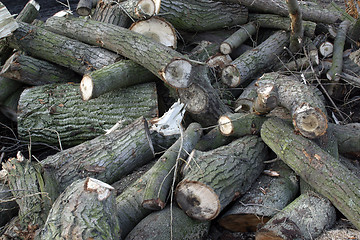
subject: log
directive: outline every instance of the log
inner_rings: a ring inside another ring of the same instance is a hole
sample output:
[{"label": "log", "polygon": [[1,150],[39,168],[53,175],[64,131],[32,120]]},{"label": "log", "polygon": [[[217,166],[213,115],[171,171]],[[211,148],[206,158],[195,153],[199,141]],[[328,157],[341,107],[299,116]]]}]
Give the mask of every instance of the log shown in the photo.
[{"label": "log", "polygon": [[118,60],[119,56],[116,54],[107,50],[86,44],[51,32],[42,28],[24,23],[18,21],[19,27],[8,40],[10,47],[24,51],[33,57],[41,59],[58,64],[62,66],[70,69],[80,74],[83,74],[93,70],[99,69],[115,62]]},{"label": "log", "polygon": [[203,239],[207,234],[209,230],[210,226],[210,222],[203,222],[192,219],[185,214],[181,209],[176,206],[171,207],[167,207],[161,211],[156,212],[152,213],[145,218],[127,235],[126,240],[140,240],[145,239],[149,240],[168,239],[198,240]]},{"label": "log", "polygon": [[22,83],[35,86],[40,85],[55,83],[78,82],[80,81],[79,76],[72,71],[66,68],[51,63],[46,61],[37,59],[20,53],[21,52],[16,52],[5,62],[0,73],[1,76],[15,80]]},{"label": "log", "polygon": [[210,0],[187,0],[186,2],[179,0],[161,0],[160,14],[178,30],[184,30],[194,32],[206,31],[229,27],[244,24],[247,22],[248,14],[248,9],[238,3],[226,3]]},{"label": "log", "polygon": [[243,194],[249,189],[251,185],[260,174],[264,166],[263,162],[266,157],[267,153],[266,147],[258,137],[254,136],[246,136],[234,141],[228,145],[206,152],[202,152],[195,150],[191,153],[184,168],[183,180],[178,184],[175,193],[176,200],[178,204],[186,214],[192,218],[200,220],[212,220],[232,201]]},{"label": "log", "polygon": [[259,83],[265,84],[271,82],[277,86],[279,98],[279,104],[290,111],[295,129],[297,131],[304,136],[308,138],[315,138],[323,135],[326,131],[328,126],[326,112],[324,104],[320,97],[314,92],[312,88],[305,85],[292,76],[287,76],[276,73],[266,73],[260,78]]},{"label": "log", "polygon": [[91,17],[93,20],[102,22],[116,25],[127,28],[131,25],[132,22],[128,15],[124,11],[120,6],[118,1],[108,0],[101,0],[103,1],[98,1],[94,12]]},{"label": "log", "polygon": [[254,102],[257,96],[256,86],[257,80],[258,79],[254,80],[249,84],[246,87],[241,94],[236,100],[234,104],[234,111],[237,112],[249,113],[253,112],[253,108]]},{"label": "log", "polygon": [[299,190],[299,184],[295,173],[285,164],[281,161],[278,161],[266,168],[280,175],[276,176],[270,176],[263,174],[259,177],[248,192],[242,197],[235,201],[234,205],[221,216],[218,222],[223,228],[236,232],[256,232],[260,226],[264,225],[269,220],[276,214],[278,213],[296,198]]},{"label": "log", "polygon": [[147,209],[154,210],[160,210],[164,208],[166,204],[168,195],[173,183],[176,178],[178,169],[191,151],[193,150],[197,142],[202,134],[201,125],[197,123],[191,123],[186,130],[176,142],[160,157],[152,168],[152,174],[147,181],[143,199],[142,206]]},{"label": "log", "polygon": [[93,8],[96,7],[98,0],[79,0],[78,5],[77,3],[76,13],[81,16],[88,16],[90,15]]},{"label": "log", "polygon": [[146,19],[150,18],[159,12],[159,9],[158,4],[161,2],[158,0],[126,0],[119,3],[124,12],[125,11],[131,18],[136,19]]},{"label": "log", "polygon": [[110,24],[107,24],[96,21],[77,18],[70,18],[52,17],[47,20],[45,24],[45,28],[67,36],[72,37],[84,42],[111,50],[131,59],[149,70],[166,83],[175,88],[185,88],[189,86],[192,81],[193,76],[197,68],[187,59],[181,54],[140,34],[124,28]]},{"label": "log", "polygon": [[325,198],[320,197],[317,194],[309,192],[310,193],[305,193],[300,196],[269,220],[256,234],[256,240],[271,239],[283,239],[285,240],[302,239],[308,240],[313,239],[319,236],[323,230],[330,228],[335,223],[336,217],[336,212],[330,201]]},{"label": "log", "polygon": [[131,60],[119,60],[118,62],[111,64],[100,69],[84,75],[81,81],[80,88],[81,95],[82,99],[86,101],[91,99],[96,98],[105,93],[119,89],[124,88],[135,85],[152,81],[156,78],[151,72],[136,63]]},{"label": "log", "polygon": [[219,127],[220,126],[217,126],[211,130],[200,139],[195,147],[196,150],[203,151],[208,151],[228,144],[233,141],[236,138],[232,136],[225,136],[220,132]]},{"label": "log", "polygon": [[27,23],[31,23],[38,17],[40,8],[40,4],[39,4],[34,0],[29,0],[28,2],[16,18],[17,21],[21,21]]},{"label": "log", "polygon": [[115,129],[108,133],[91,140],[83,143],[71,148],[64,150],[46,158],[41,163],[45,171],[54,176],[58,183],[60,189],[63,190],[73,182],[78,179],[89,177],[95,178],[110,184],[113,183],[132,171],[134,169],[143,165],[151,160],[155,156],[146,121],[142,117],[135,120],[132,124],[120,129]]},{"label": "log", "polygon": [[268,38],[268,39],[252,50],[248,51],[241,55],[236,59],[228,66],[223,69],[221,74],[221,78],[223,82],[227,85],[231,87],[237,87],[253,77],[256,74],[264,70],[272,64],[276,63],[278,61],[278,57],[284,49],[289,43],[289,38],[287,33],[283,31],[278,31]]},{"label": "log", "polygon": [[157,116],[157,96],[155,83],[147,83],[142,85],[138,85],[127,88],[109,92],[91,101],[83,101],[80,96],[78,84],[56,84],[39,86],[27,89],[22,94],[19,101],[18,132],[19,136],[24,139],[29,139],[31,136],[31,142],[41,142],[56,145],[61,144],[68,147],[76,145],[105,133],[106,129],[110,129],[115,123],[120,128],[127,125],[136,119],[142,116],[149,118]]},{"label": "log", "polygon": [[291,21],[291,25],[290,44],[289,49],[293,52],[297,52],[302,49],[303,40],[304,34],[304,30],[302,20],[302,12],[300,8],[297,0],[286,0],[287,5],[289,12],[289,16]]},{"label": "log", "polygon": [[[10,220],[18,214],[18,211],[19,207],[16,202],[12,193],[12,192],[7,184],[1,182],[0,185],[0,209],[1,207],[0,216],[0,227],[2,227],[7,224]],[[6,170],[1,170],[4,171]]]},{"label": "log", "polygon": [[0,76],[0,104],[1,104],[12,94],[22,87],[22,84],[16,81],[3,77]]},{"label": "log", "polygon": [[332,128],[333,128],[334,134],[337,140],[339,152],[341,153],[345,153],[360,152],[360,123],[350,123],[345,125],[331,124]]},{"label": "log", "polygon": [[46,223],[36,237],[38,239],[88,239],[120,239],[120,230],[118,219],[114,213],[116,208],[115,199],[115,193],[114,188],[107,184],[96,179],[90,178],[80,180],[76,181],[67,188],[57,199],[54,203],[49,213]]},{"label": "log", "polygon": [[293,129],[284,122],[278,119],[269,119],[263,125],[261,131],[261,137],[264,141],[278,156],[310,185],[318,192],[331,201],[337,209],[349,219],[353,223],[356,228],[360,229],[360,211],[359,206],[353,203],[360,202],[360,195],[358,188],[360,181],[358,177],[346,167],[329,154],[313,143],[312,141],[294,133]]},{"label": "log", "polygon": [[274,84],[270,83],[260,85],[258,82],[256,93],[257,91],[257,96],[253,103],[252,110],[255,114],[259,115],[263,115],[267,114],[271,111],[278,106],[279,99],[277,87]]}]

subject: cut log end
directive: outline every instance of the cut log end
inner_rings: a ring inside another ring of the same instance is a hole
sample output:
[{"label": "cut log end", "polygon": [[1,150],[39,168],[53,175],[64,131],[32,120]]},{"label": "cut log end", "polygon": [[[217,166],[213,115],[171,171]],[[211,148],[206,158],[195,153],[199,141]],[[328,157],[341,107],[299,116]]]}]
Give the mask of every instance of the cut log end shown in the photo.
[{"label": "cut log end", "polygon": [[232,51],[232,47],[230,46],[231,45],[225,42],[224,42],[222,43],[221,43],[220,47],[220,51],[221,53],[227,55],[225,54],[230,54]]},{"label": "cut log end", "polygon": [[296,110],[293,116],[293,122],[296,130],[300,132],[304,137],[311,138],[311,139],[316,138],[322,135],[326,132],[328,126],[327,121],[327,119],[325,115],[320,109],[311,107],[306,105],[302,105],[298,110]]},{"label": "cut log end", "polygon": [[84,75],[84,76],[80,84],[80,89],[81,95],[83,100],[86,101],[92,98],[93,92],[94,87],[92,79],[89,75]]},{"label": "cut log end", "polygon": [[219,221],[219,225],[228,230],[235,232],[255,232],[257,231],[259,226],[261,226],[271,219],[269,217],[261,216],[257,216],[253,214],[232,214],[234,215],[229,215],[220,219]]},{"label": "cut log end", "polygon": [[176,59],[172,61],[166,66],[166,67],[164,72],[160,75],[162,76],[164,81],[170,85],[176,88],[186,88],[190,86],[191,80],[192,65],[188,60],[182,59]]},{"label": "cut log end", "polygon": [[218,121],[219,129],[222,135],[227,136],[231,136],[234,131],[234,127],[229,117],[225,116],[221,116]]},{"label": "cut log end", "polygon": [[200,113],[206,110],[207,109],[208,101],[208,96],[207,94],[202,88],[195,84],[191,84],[186,90],[187,91],[179,91],[180,98],[185,104],[186,102],[186,110],[190,112],[195,114]]},{"label": "cut log end", "polygon": [[322,43],[319,48],[319,50],[322,56],[325,57],[331,57],[333,53],[333,49],[334,47],[332,43],[325,41],[327,42]]},{"label": "cut log end", "polygon": [[140,0],[137,5],[135,9],[135,13],[138,18],[140,19],[144,19],[152,17],[154,14],[155,16],[156,8],[155,4],[153,0]]},{"label": "cut log end", "polygon": [[223,69],[221,74],[221,78],[224,83],[230,87],[234,88],[240,85],[241,81],[240,73],[238,69],[234,66],[232,65],[228,65],[230,66],[227,66]]},{"label": "cut log end", "polygon": [[165,205],[165,201],[164,203],[161,199],[157,198],[158,199],[152,199],[144,200],[142,203],[142,207],[146,209],[157,211],[164,209]]},{"label": "cut log end", "polygon": [[92,178],[87,178],[84,184],[84,190],[90,192],[96,192],[98,195],[98,200],[101,201],[105,200],[110,196],[112,191],[114,191],[114,188],[110,185],[99,180]]},{"label": "cut log end", "polygon": [[90,9],[86,7],[80,7],[76,9],[76,13],[81,16],[89,16],[91,13],[91,9]]},{"label": "cut log end", "polygon": [[199,182],[184,180],[177,186],[176,193],[176,200],[178,204],[187,215],[192,218],[199,220],[211,220],[215,218],[219,214],[220,210],[220,202],[218,197],[214,191],[209,187]]}]

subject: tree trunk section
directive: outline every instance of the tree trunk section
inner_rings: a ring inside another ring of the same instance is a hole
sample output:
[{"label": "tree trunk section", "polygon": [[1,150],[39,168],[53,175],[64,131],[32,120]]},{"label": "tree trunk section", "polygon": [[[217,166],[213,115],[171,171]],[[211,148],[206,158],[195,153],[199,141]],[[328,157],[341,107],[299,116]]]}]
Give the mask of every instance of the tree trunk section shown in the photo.
[{"label": "tree trunk section", "polygon": [[289,127],[286,123],[278,119],[269,119],[263,125],[261,131],[261,136],[265,143],[288,165],[318,192],[329,199],[339,211],[343,214],[360,230],[360,208],[357,204],[360,200],[360,194],[357,187],[360,186],[360,179],[346,167],[329,154],[316,145],[312,141],[294,133],[293,129]]},{"label": "tree trunk section", "polygon": [[59,184],[60,189],[63,190],[75,180],[87,177],[91,177],[107,183],[111,184],[118,180],[136,168],[141,166],[148,162],[154,157],[154,153],[148,130],[147,124],[145,119],[139,118],[131,124],[119,130],[116,129],[109,133],[96,138],[48,157],[41,162],[44,169],[55,177]]},{"label": "tree trunk section", "polygon": [[188,158],[187,163],[184,169],[185,173],[183,179],[178,185],[175,192],[176,200],[179,205],[187,215],[195,219],[202,220],[211,220],[215,218],[225,206],[238,197],[245,193],[260,174],[264,166],[263,162],[267,154],[266,147],[258,137],[254,136],[245,136],[227,145],[208,152],[193,151]]},{"label": "tree trunk section", "polygon": [[58,145],[60,140],[62,145],[67,146],[74,146],[85,141],[96,137],[104,133],[111,128],[117,123],[120,128],[127,125],[136,119],[143,116],[150,119],[157,116],[157,96],[155,83],[142,84],[123,89],[119,89],[105,94],[91,101],[83,101],[80,96],[78,84],[62,84],[38,86],[25,90],[22,94],[19,101],[18,132],[20,137],[24,139],[28,139],[30,134],[32,142],[41,142],[54,145]]},{"label": "tree trunk section", "polygon": [[78,5],[77,3],[76,13],[81,16],[88,16],[90,15],[93,8],[96,7],[98,0],[79,0]]},{"label": "tree trunk section", "polygon": [[228,144],[235,139],[235,137],[229,136],[225,136],[220,132],[219,127],[220,126],[216,126],[216,127],[206,134],[200,139],[195,147],[196,150],[203,151],[208,151]]},{"label": "tree trunk section", "polygon": [[116,208],[115,199],[115,193],[114,188],[107,184],[96,179],[87,178],[84,180],[79,180],[70,185],[57,199],[54,203],[49,213],[46,223],[36,238],[41,239],[107,239],[111,240],[120,239],[120,230],[118,219],[114,213]]}]

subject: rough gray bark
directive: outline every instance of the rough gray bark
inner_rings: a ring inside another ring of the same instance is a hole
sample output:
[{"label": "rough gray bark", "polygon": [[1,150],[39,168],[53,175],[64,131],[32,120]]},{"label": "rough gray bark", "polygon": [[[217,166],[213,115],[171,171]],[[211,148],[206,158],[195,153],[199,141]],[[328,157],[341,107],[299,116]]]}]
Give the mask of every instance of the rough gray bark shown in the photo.
[{"label": "rough gray bark", "polygon": [[286,0],[287,5],[291,22],[291,26],[290,43],[289,49],[293,52],[296,52],[302,49],[304,33],[304,30],[302,20],[302,12],[299,6],[299,4],[297,0]]},{"label": "rough gray bark", "polygon": [[220,132],[219,127],[220,126],[217,126],[214,128],[206,134],[200,139],[195,147],[196,150],[203,151],[208,151],[228,144],[235,139],[234,137],[230,136],[225,136]]},{"label": "rough gray bark", "polygon": [[131,23],[131,19],[129,17],[120,6],[119,2],[118,1],[108,0],[101,0],[103,1],[99,1],[94,12],[91,17],[94,20],[106,23],[108,23],[116,25],[123,27],[129,27]]},{"label": "rough gray bark", "polygon": [[331,124],[332,127],[336,138],[337,139],[339,152],[342,153],[360,152],[360,123],[348,123],[350,124],[343,125]]}]

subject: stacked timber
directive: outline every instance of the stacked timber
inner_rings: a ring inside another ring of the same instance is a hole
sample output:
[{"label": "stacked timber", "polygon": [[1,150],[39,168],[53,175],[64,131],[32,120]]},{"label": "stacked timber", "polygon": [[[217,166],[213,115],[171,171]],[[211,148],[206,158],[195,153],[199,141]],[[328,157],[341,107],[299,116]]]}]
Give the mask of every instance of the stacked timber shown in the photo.
[{"label": "stacked timber", "polygon": [[[217,230],[253,235],[253,239],[315,239],[323,233],[330,232],[337,220],[346,218],[355,234],[360,235],[360,109],[358,104],[360,97],[360,27],[356,5],[348,3],[346,12],[333,3],[324,9],[315,3],[292,0],[185,0],[79,0],[75,15],[69,9],[58,13],[42,22],[37,20],[40,4],[30,0],[18,16],[11,15],[4,4],[0,3],[0,117],[6,116],[14,125],[9,136],[0,136],[0,159],[2,166],[0,173],[0,220],[2,239],[218,239]],[[11,154],[5,154],[10,143],[2,144],[3,140],[14,141]]]}]

